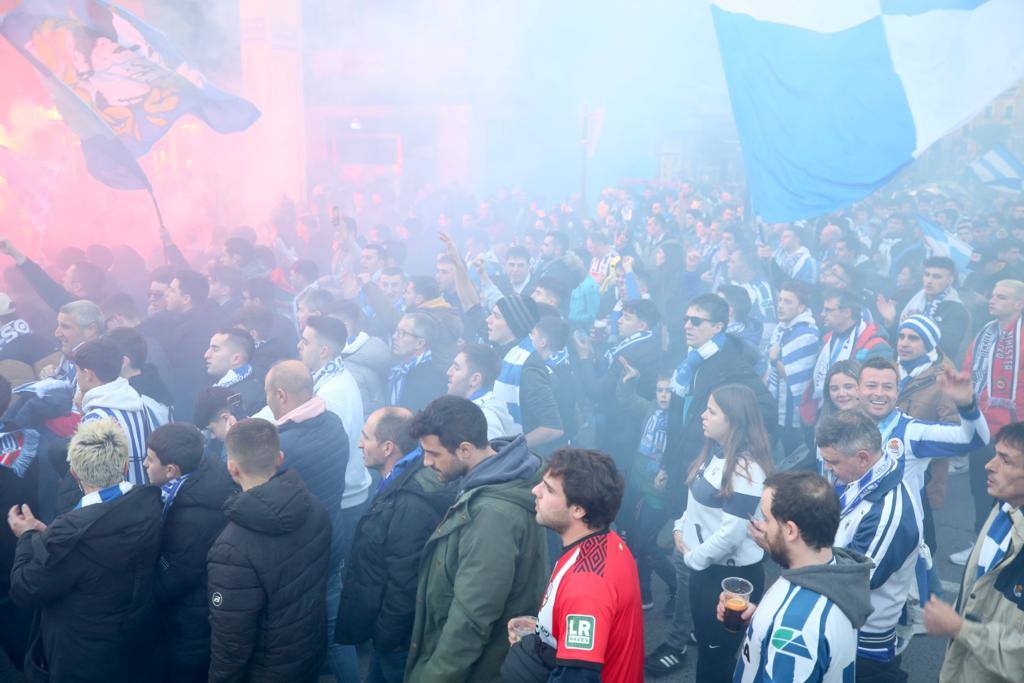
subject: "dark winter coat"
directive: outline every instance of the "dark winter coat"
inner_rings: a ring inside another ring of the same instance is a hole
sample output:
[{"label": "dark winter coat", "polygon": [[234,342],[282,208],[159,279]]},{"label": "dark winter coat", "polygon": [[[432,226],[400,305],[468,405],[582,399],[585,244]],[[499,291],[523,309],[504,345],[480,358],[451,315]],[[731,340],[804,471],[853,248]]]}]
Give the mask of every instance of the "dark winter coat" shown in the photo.
[{"label": "dark winter coat", "polygon": [[[154,572],[160,545],[161,507],[159,488],[137,487],[118,498],[71,511],[58,517],[44,532],[28,531],[19,538],[11,579],[10,597],[17,605],[40,609],[38,640],[29,658],[49,672],[49,680],[57,682],[130,681],[152,680],[158,676],[159,658],[154,656],[159,647],[159,630],[154,600]],[[43,680],[36,671],[28,676],[28,680]]]},{"label": "dark winter coat", "polygon": [[165,645],[170,669],[187,671],[206,670],[209,664],[210,634],[207,588],[207,553],[227,522],[223,509],[226,500],[236,489],[222,463],[205,460],[182,484],[164,520],[160,554],[156,576],[156,595],[160,610],[163,641]]},{"label": "dark winter coat", "polygon": [[403,385],[398,397],[397,405],[405,407],[414,412],[421,410],[434,399],[447,393],[447,366],[442,364],[432,353],[431,359],[410,369],[404,380]]},{"label": "dark winter coat", "polygon": [[420,455],[377,495],[358,523],[346,566],[335,637],[338,643],[355,645],[371,639],[378,653],[408,650],[415,611],[418,572],[423,546],[454,499],[455,489],[441,484],[434,471],[424,466]]},{"label": "dark winter coat", "polygon": [[535,503],[531,488],[540,480],[542,461],[528,450],[523,435],[513,440],[495,440],[491,445],[499,453],[481,462],[462,479],[460,494],[424,547],[419,574],[416,609],[405,679],[419,683],[448,683],[454,681],[490,682],[500,680],[499,670],[508,650],[507,623],[512,616],[535,613],[548,579],[545,530],[535,522]]},{"label": "dark winter coat", "polygon": [[229,522],[208,552],[211,643],[209,681],[316,682],[326,651],[326,625],[325,596],[330,548],[330,521],[320,502],[307,490],[296,471],[289,469],[274,476],[267,482],[231,497],[224,507]]},{"label": "dark winter coat", "polygon": [[342,554],[343,530],[341,515],[341,502],[344,491],[346,470],[349,454],[349,438],[339,417],[326,409],[313,417],[296,422],[291,420],[279,426],[281,449],[284,454],[284,467],[295,471],[302,479],[308,489],[320,502],[328,513],[331,523],[331,570],[335,571],[340,567]]}]

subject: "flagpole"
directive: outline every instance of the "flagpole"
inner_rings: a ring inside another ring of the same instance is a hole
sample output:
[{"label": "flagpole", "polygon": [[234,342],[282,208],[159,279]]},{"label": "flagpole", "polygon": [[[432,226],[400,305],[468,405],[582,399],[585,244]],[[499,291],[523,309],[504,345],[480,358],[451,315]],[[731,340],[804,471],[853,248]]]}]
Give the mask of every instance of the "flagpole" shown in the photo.
[{"label": "flagpole", "polygon": [[152,201],[154,207],[161,233],[162,234],[168,231],[164,223],[161,210],[154,192],[151,185],[148,185],[146,189]]}]

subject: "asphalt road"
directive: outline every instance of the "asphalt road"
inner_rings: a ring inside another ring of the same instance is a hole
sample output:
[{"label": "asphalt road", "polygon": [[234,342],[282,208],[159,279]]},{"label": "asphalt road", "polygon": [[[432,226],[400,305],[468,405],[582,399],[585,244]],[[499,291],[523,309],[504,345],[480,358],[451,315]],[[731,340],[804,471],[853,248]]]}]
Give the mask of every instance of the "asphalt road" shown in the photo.
[{"label": "asphalt road", "polygon": [[[974,541],[973,522],[974,514],[966,473],[950,476],[948,495],[944,507],[935,513],[938,548],[938,570],[945,586],[950,589],[942,598],[953,602],[964,569],[947,561],[949,554],[960,550]],[[917,635],[903,653],[902,667],[908,674],[910,683],[932,683],[937,682],[947,640],[926,635]],[[655,608],[645,613],[645,651],[650,652],[663,642],[671,621],[661,614],[667,592],[664,584],[655,576],[652,582],[655,595]],[[691,650],[686,656],[684,668],[672,674],[660,677],[647,677],[647,680],[668,683],[695,682],[696,652]],[[768,586],[778,573],[778,567],[769,561]]]}]

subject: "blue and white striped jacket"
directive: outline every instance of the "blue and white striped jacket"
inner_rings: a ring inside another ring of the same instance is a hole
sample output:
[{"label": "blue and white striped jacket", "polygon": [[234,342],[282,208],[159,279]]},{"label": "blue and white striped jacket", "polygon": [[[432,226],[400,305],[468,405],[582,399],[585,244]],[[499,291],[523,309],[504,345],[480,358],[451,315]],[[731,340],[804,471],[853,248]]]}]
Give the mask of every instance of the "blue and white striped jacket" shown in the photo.
[{"label": "blue and white striped jacket", "polygon": [[896,626],[911,588],[922,535],[921,524],[913,499],[904,482],[903,461],[900,465],[881,480],[878,487],[842,514],[835,541],[836,546],[855,550],[869,557],[874,563],[870,579],[872,613],[860,630],[858,638],[858,655],[879,661],[889,661],[895,656],[896,638]]},{"label": "blue and white striped jacket", "polygon": [[780,377],[776,364],[770,363],[767,378],[768,392],[776,398],[778,407],[778,424],[783,427],[801,427],[798,409],[800,401],[813,379],[813,373],[821,343],[820,334],[810,310],[805,310],[788,323],[781,323],[775,328],[769,346],[778,346],[785,377]]},{"label": "blue and white striped jacket", "polygon": [[144,485],[149,482],[143,462],[147,452],[146,442],[150,433],[161,424],[159,418],[145,403],[137,391],[131,387],[126,379],[119,378],[111,382],[97,387],[87,392],[83,398],[83,423],[99,419],[112,418],[118,422],[127,437],[130,452],[126,479],[134,485]]}]

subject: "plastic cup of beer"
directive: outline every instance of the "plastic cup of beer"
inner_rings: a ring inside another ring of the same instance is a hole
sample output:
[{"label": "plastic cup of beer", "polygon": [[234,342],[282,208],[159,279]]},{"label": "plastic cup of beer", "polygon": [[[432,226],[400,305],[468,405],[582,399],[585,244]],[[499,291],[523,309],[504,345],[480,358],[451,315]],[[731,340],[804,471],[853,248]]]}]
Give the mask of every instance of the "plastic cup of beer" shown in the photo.
[{"label": "plastic cup of beer", "polygon": [[725,594],[724,628],[731,633],[741,633],[745,627],[742,615],[748,606],[753,589],[753,585],[745,579],[737,577],[728,577],[721,582],[722,589]]},{"label": "plastic cup of beer", "polygon": [[537,617],[529,616],[520,616],[512,619],[510,625],[512,632],[515,637],[517,642],[526,636],[536,632],[538,621]]}]

